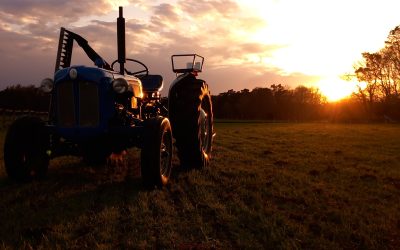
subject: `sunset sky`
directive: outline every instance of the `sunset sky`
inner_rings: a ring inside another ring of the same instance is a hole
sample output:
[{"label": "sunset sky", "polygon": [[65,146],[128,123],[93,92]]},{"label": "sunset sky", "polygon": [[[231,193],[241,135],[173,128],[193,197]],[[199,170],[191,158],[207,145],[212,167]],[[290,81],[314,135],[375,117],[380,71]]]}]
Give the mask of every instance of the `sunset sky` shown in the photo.
[{"label": "sunset sky", "polygon": [[[177,53],[196,53],[205,57],[204,71],[200,76],[209,83],[212,93],[216,94],[231,89],[238,90],[257,87],[268,87],[272,84],[280,84],[292,87],[299,85],[316,86],[333,101],[351,92],[355,84],[343,82],[338,76],[352,71],[352,65],[361,58],[361,53],[365,51],[375,52],[384,46],[384,42],[390,30],[400,24],[400,2],[396,0],[256,0],[212,0],[208,1],[192,0],[155,1],[135,0],[116,1],[106,0],[92,1],[70,0],[1,0],[0,5],[0,90],[11,84],[38,85],[42,79],[53,75],[60,26],[65,27],[85,37],[96,51],[110,63],[117,57],[116,44],[116,19],[118,15],[118,6],[124,6],[124,15],[126,19],[127,43],[127,56],[144,62],[150,68],[150,73],[163,75],[165,80],[164,95],[174,76],[171,70],[170,55]],[[76,45],[72,62],[79,65],[88,63]]]}]

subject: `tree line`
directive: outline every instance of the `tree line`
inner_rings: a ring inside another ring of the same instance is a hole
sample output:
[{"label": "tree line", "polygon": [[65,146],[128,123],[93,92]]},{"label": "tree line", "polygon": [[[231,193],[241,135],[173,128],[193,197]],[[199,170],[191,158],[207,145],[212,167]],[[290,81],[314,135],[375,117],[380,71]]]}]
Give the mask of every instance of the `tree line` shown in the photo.
[{"label": "tree line", "polygon": [[358,91],[353,94],[353,98],[362,106],[364,113],[368,115],[368,119],[373,120],[383,117],[390,119],[400,120],[400,26],[398,26],[389,32],[387,39],[383,48],[376,52],[366,52],[362,53],[362,60],[354,66],[354,77],[361,83],[358,87]]},{"label": "tree line", "polygon": [[[215,118],[220,119],[248,119],[271,120],[295,120],[299,121],[320,120],[326,101],[322,94],[317,89],[301,86],[291,89],[280,84],[274,84],[269,88],[256,88],[252,90],[245,89],[240,91],[231,90],[212,97]],[[17,85],[8,87],[0,92],[0,109],[18,110],[47,111],[49,107],[50,95],[43,92],[37,87],[33,86],[26,86]]]},{"label": "tree line", "polygon": [[238,91],[231,90],[212,97],[214,117],[224,119],[243,119],[247,120],[251,119],[266,120],[289,120],[300,121],[321,120],[327,99],[320,93],[318,89],[301,86],[291,89],[280,84],[273,84],[268,88],[254,88],[253,90],[245,89]]},{"label": "tree line", "polygon": [[278,84],[274,84],[267,88],[256,88],[251,91],[247,89],[239,91],[230,90],[216,96],[212,96],[214,116],[218,119],[265,120],[276,121],[283,121],[302,122],[313,121],[336,122],[390,122],[399,121],[394,118],[383,116],[372,120],[360,101],[353,96],[347,99],[332,103],[327,102],[326,97],[320,93],[318,89],[300,86],[293,89]]},{"label": "tree line", "polygon": [[[299,86],[293,89],[279,84],[272,84],[270,87],[249,89],[245,89],[238,91],[231,90],[212,96],[214,118],[219,119],[250,120],[291,121],[297,122],[314,121],[349,122],[360,122],[371,121],[370,115],[356,95],[350,98],[337,103],[328,103],[326,99],[318,89],[303,86]],[[0,109],[6,110],[31,111],[44,112],[48,111],[50,100],[50,95],[42,92],[40,89],[34,86],[23,86],[18,85],[11,86],[0,92]],[[375,119],[375,121],[399,121],[400,117],[383,116],[379,119]],[[163,99],[163,103],[167,104],[167,100]]]},{"label": "tree line", "polygon": [[50,95],[42,91],[37,87],[33,85],[27,86],[23,86],[19,85],[13,85],[8,87],[0,92],[0,109],[17,110],[45,111],[48,111],[50,100]]}]

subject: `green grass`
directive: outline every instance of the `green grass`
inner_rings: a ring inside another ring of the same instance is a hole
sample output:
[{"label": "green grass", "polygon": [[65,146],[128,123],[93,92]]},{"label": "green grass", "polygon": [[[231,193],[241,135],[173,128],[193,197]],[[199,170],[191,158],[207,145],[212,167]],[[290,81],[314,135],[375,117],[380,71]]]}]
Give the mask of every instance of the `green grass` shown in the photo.
[{"label": "green grass", "polygon": [[[149,191],[142,188],[139,177],[127,183],[121,179],[111,182],[104,168],[95,169],[82,163],[77,157],[67,157],[51,160],[48,179],[25,184],[14,183],[6,177],[1,154],[0,177],[0,248],[19,248],[50,249],[60,248],[77,249],[87,248],[112,249],[116,248],[207,249],[269,248],[274,249],[400,249],[400,125],[281,124],[217,123],[212,163],[208,170],[186,172],[175,169],[171,185],[161,190]],[[131,167],[137,169],[139,165],[139,150],[130,150],[128,161]],[[4,140],[4,130],[0,135],[0,141]]]}]

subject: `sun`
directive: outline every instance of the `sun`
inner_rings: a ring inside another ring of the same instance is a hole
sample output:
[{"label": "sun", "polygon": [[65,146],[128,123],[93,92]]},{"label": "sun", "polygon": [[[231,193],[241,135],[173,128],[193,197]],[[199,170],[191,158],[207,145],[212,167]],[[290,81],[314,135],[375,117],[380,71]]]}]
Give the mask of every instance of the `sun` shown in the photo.
[{"label": "sun", "polygon": [[346,81],[342,79],[339,77],[325,77],[327,78],[322,78],[320,81],[315,84],[320,90],[324,96],[326,96],[327,100],[330,102],[336,102],[348,97],[354,92],[357,90],[357,84],[356,82]]}]

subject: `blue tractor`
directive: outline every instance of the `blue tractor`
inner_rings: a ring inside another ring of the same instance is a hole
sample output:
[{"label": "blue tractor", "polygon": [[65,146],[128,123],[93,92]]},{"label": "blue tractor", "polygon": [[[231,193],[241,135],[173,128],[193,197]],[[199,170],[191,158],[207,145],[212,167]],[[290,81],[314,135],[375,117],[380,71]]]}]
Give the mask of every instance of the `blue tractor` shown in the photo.
[{"label": "blue tractor", "polygon": [[[65,155],[73,155],[82,156],[87,163],[104,163],[111,153],[118,154],[131,147],[141,147],[141,175],[145,185],[159,187],[167,184],[171,175],[173,149],[175,145],[182,168],[204,168],[209,164],[213,135],[213,116],[211,98],[207,83],[197,78],[198,73],[202,71],[204,58],[195,54],[172,55],[171,59],[173,70],[177,76],[170,86],[167,103],[161,98],[160,91],[163,86],[163,79],[161,75],[150,74],[146,65],[138,60],[125,58],[125,21],[121,6],[117,20],[118,59],[109,64],[89,46],[88,42],[82,36],[61,27],[54,79],[44,79],[41,84],[41,89],[51,95],[48,120],[44,121],[36,117],[28,116],[15,120],[7,132],[4,147],[4,160],[7,174],[12,179],[26,181],[46,176],[50,158]],[[80,46],[97,67],[79,66],[70,66],[74,41]],[[141,67],[133,73],[124,67],[128,60]],[[119,63],[119,70],[114,69],[115,63]]]}]

